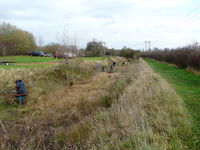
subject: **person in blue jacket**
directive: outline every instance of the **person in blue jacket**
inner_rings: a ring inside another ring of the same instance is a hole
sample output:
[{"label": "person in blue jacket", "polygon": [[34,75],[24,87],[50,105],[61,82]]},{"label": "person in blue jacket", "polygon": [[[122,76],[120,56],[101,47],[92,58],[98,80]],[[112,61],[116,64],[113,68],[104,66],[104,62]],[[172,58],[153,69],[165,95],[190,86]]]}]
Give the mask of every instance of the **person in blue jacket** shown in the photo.
[{"label": "person in blue jacket", "polygon": [[16,92],[17,103],[21,105],[24,104],[25,100],[26,92],[24,82],[23,84],[22,80],[16,80],[15,84],[16,82],[16,90],[17,94]]}]

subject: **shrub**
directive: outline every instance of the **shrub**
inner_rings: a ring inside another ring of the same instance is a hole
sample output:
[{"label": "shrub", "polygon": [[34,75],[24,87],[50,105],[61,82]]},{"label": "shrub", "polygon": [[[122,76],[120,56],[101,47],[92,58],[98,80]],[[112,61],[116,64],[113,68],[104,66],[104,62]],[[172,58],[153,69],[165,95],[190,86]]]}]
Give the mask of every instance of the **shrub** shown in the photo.
[{"label": "shrub", "polygon": [[132,50],[134,49],[124,47],[119,53],[119,56],[124,57],[128,59],[130,58],[135,59],[139,59],[140,57],[140,52],[138,51]]}]

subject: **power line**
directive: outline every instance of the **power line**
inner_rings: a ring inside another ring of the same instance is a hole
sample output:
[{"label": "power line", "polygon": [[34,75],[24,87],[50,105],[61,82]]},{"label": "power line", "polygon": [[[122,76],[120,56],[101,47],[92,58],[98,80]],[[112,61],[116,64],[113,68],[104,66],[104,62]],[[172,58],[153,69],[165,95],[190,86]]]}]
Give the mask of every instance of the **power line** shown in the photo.
[{"label": "power line", "polygon": [[200,4],[188,13],[181,19],[176,23],[175,24],[175,25],[179,24],[185,20],[185,18],[186,20],[188,16],[189,18],[191,14],[200,8]]},{"label": "power line", "polygon": [[[197,7],[196,7],[187,13],[186,15],[173,25],[172,24],[172,29],[175,29],[181,25],[187,22],[191,19],[193,19],[193,17],[196,17],[200,12],[198,12],[198,14],[191,15],[193,14],[193,13],[199,10],[200,6],[200,4],[198,4]],[[196,0],[195,2],[197,2]]]},{"label": "power line", "polygon": [[151,48],[151,41],[146,41],[144,42],[145,44],[145,52],[147,49],[147,47],[149,51]]},{"label": "power line", "polygon": [[[194,15],[194,18],[188,22],[185,22],[187,23],[183,26],[191,25],[190,24],[200,19],[199,16],[197,19],[196,17],[200,15],[200,11],[198,14]],[[195,18],[196,18],[196,19],[195,20]]]},{"label": "power line", "polygon": [[200,12],[197,13],[193,15],[183,22],[181,22],[183,23],[178,26],[173,29],[175,29],[182,26],[182,27],[186,26],[192,22],[193,20],[194,22],[193,18],[194,19],[198,16],[200,15]]}]

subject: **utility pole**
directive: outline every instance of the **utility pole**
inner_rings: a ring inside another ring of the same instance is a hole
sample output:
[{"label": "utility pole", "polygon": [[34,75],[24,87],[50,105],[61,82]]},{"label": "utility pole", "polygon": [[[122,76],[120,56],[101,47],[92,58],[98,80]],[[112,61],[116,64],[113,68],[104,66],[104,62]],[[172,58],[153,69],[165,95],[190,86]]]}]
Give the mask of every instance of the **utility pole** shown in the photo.
[{"label": "utility pole", "polygon": [[143,42],[145,43],[145,52],[147,49],[147,41]]},{"label": "utility pole", "polygon": [[195,49],[199,50],[199,43],[197,41],[195,44]]},{"label": "utility pole", "polygon": [[145,51],[147,50],[147,46],[149,51],[150,51],[151,47],[151,41],[146,41],[144,42],[145,44]]},{"label": "utility pole", "polygon": [[147,42],[149,43],[149,52],[151,49],[151,41]]}]

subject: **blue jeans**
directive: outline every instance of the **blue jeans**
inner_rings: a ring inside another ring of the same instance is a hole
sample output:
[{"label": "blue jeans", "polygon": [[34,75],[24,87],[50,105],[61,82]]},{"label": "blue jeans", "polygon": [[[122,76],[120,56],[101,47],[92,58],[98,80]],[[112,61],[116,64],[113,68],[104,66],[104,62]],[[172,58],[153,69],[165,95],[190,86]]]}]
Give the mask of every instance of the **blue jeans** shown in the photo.
[{"label": "blue jeans", "polygon": [[25,96],[18,96],[17,99],[17,103],[21,105],[24,104],[25,98]]}]

